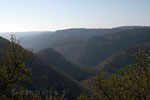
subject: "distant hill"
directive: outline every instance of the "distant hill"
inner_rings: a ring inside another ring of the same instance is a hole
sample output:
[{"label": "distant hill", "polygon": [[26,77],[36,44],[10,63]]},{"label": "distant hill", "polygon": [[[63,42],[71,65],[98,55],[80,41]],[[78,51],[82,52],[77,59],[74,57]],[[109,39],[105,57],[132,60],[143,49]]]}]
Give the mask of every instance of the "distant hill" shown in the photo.
[{"label": "distant hill", "polygon": [[78,29],[72,29],[60,30],[53,32],[44,32],[40,34],[31,36],[28,36],[20,38],[21,44],[26,48],[30,48],[37,52],[45,48],[52,48],[59,52],[62,55],[67,59],[73,62],[81,65],[90,66],[95,66],[102,62],[108,57],[119,51],[129,47],[130,46],[135,45],[138,43],[148,42],[149,40],[149,27],[139,26],[120,26],[122,27],[118,27],[110,29],[82,29],[84,28]]},{"label": "distant hill", "polygon": [[150,28],[146,27],[144,28],[139,28],[123,30],[124,31],[114,33],[101,36],[95,36],[90,38],[86,44],[85,48],[85,52],[84,56],[81,56],[84,58],[81,58],[79,63],[90,66],[95,66],[101,63],[110,56],[118,52],[120,52],[125,49],[129,48],[129,47],[137,45],[137,44],[150,42]]},{"label": "distant hill", "polygon": [[35,32],[33,35],[27,35],[27,34],[31,34],[30,33],[26,33],[26,35],[27,36],[23,36],[19,38],[17,38],[21,41],[21,45],[25,48],[30,48],[34,50],[35,50],[35,47],[36,49],[39,45],[40,47],[41,41],[44,41],[42,40],[46,38],[50,35],[54,33],[52,32],[40,32],[36,34]]},{"label": "distant hill", "polygon": [[[44,48],[51,48],[62,46],[64,44],[65,44],[71,40],[78,41],[79,41],[78,44],[82,40],[84,41],[90,37],[93,36],[101,35],[106,34],[110,31],[107,29],[84,29],[80,28],[82,29],[72,29],[60,30],[53,32],[43,32],[43,33],[31,36],[29,36],[18,38],[22,41],[21,43],[23,47],[27,48],[31,48],[36,51],[38,51]],[[79,40],[76,40],[77,39]]]},{"label": "distant hill", "polygon": [[115,27],[115,29],[120,29],[124,30],[131,29],[142,28],[147,27],[149,26],[121,26],[119,27]]},{"label": "distant hill", "polygon": [[148,43],[139,44],[135,46],[133,46],[131,47],[115,54],[109,57],[105,60],[99,65],[97,65],[97,68],[101,70],[102,71],[110,73],[113,73],[119,70],[128,66],[129,65],[131,65],[135,63],[136,61],[135,53],[140,49],[141,50],[145,50],[143,51],[149,52],[150,50],[150,42]]},{"label": "distant hill", "polygon": [[122,31],[122,29],[115,28],[111,29],[88,29],[81,28],[77,29],[72,29],[60,30],[50,33],[47,32],[46,34],[44,33],[37,35],[25,37],[20,38],[19,40],[20,40],[23,47],[27,48],[31,48],[36,52],[41,50],[45,48],[53,48],[63,55],[66,58],[72,61],[73,62],[78,63],[80,58],[82,57],[85,50],[86,43],[88,40],[90,38],[94,36],[99,36],[107,34],[110,34],[116,32]]},{"label": "distant hill", "polygon": [[82,67],[71,62],[67,60],[60,54],[55,50],[51,48],[52,49],[48,48],[45,48],[47,49],[44,49],[37,53],[38,56],[42,59],[49,64],[54,66],[64,72],[71,76],[73,78],[79,81],[81,81],[87,79],[90,75],[90,71],[86,69],[85,69]]}]

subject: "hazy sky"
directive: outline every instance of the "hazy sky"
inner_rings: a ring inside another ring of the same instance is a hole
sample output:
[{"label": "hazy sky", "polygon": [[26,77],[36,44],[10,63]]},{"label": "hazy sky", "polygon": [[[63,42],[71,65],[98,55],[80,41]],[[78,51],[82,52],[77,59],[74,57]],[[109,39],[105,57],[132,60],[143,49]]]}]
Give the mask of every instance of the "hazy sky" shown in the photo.
[{"label": "hazy sky", "polygon": [[140,25],[144,25],[149,26],[150,24],[150,0],[0,0],[0,32],[19,31],[41,31],[54,30],[68,28],[103,28],[119,26]]}]

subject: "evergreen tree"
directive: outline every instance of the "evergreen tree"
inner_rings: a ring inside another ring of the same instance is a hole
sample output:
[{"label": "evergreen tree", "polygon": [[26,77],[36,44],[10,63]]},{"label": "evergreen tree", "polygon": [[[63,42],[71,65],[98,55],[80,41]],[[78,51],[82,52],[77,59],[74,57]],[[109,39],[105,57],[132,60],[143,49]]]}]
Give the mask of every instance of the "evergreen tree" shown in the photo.
[{"label": "evergreen tree", "polygon": [[3,51],[1,59],[0,72],[0,97],[7,98],[15,98],[15,96],[20,97],[18,96],[17,96],[23,89],[22,83],[30,81],[31,75],[31,70],[24,65],[25,61],[29,59],[30,55],[30,51],[22,48],[19,41],[17,41],[14,35],[11,35],[11,39],[9,40],[12,42],[5,41],[3,47]]}]

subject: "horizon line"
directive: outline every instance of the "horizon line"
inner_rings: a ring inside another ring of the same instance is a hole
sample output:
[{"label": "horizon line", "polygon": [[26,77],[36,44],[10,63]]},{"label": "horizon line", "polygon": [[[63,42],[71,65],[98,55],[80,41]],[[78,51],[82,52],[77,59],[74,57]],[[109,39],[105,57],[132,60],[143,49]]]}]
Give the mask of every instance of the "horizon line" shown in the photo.
[{"label": "horizon line", "polygon": [[25,31],[0,31],[0,35],[2,33],[11,33],[24,32],[54,32],[62,30],[75,29],[111,29],[115,28],[128,27],[150,27],[150,25],[124,25],[126,26],[120,25],[121,26],[109,27],[102,27],[104,28],[100,27],[102,28],[98,27],[100,28],[96,27],[95,28],[93,27],[89,28],[91,27],[74,27],[66,28],[62,28],[54,30],[35,30],[27,31],[29,30]]}]

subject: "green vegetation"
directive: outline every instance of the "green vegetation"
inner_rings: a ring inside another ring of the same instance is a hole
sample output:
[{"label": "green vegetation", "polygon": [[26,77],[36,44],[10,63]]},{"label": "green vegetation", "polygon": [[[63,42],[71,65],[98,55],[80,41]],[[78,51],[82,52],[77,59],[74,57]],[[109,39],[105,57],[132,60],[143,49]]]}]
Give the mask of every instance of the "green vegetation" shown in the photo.
[{"label": "green vegetation", "polygon": [[[150,98],[150,55],[141,50],[139,50],[136,54],[136,63],[124,69],[119,71],[119,72],[114,74],[110,76],[105,76],[104,74],[100,73],[98,73],[96,77],[93,78],[93,93],[90,100],[149,100]],[[87,100],[87,97],[82,95],[81,95],[77,98],[83,98],[78,100]]]},{"label": "green vegetation", "polygon": [[[26,84],[26,87],[30,90],[35,92],[36,91],[40,91],[42,94],[42,91],[49,91],[48,93],[50,93],[50,91],[54,91],[58,91],[58,92],[61,96],[61,93],[65,90],[69,90],[69,93],[64,96],[68,97],[70,99],[74,98],[79,95],[79,93],[83,91],[83,87],[75,80],[74,80],[66,74],[53,66],[49,64],[48,64],[41,59],[38,55],[34,54],[32,54],[30,59],[26,62],[26,65],[30,67],[28,68],[31,68],[32,74],[32,82],[30,84]],[[42,95],[43,98],[46,98],[44,97],[46,96]]]},{"label": "green vegetation", "polygon": [[143,44],[134,46],[122,51],[123,52],[119,52],[109,57],[105,60],[103,60],[105,61],[101,63],[104,63],[100,65],[97,67],[103,71],[103,72],[114,73],[119,70],[130,64],[135,64],[136,61],[135,60],[134,53],[138,51],[139,48],[147,52],[148,52],[149,49],[150,51],[150,43],[145,44],[145,43]]},{"label": "green vegetation", "polygon": [[[89,30],[88,36],[84,38],[84,35],[79,35],[81,30],[64,30],[63,34],[59,35],[62,31],[56,31],[57,35],[58,42],[52,41],[56,44],[53,48],[49,48],[43,49],[37,53],[33,53],[30,51],[21,47],[19,42],[13,35],[10,41],[0,38],[0,56],[1,60],[0,67],[0,99],[5,100],[9,99],[16,100],[35,100],[40,99],[45,100],[75,100],[75,98],[78,100],[150,100],[150,56],[148,52],[150,49],[150,34],[149,36],[150,28],[148,27],[142,27],[144,28],[130,29],[120,29],[123,31],[118,31],[118,29],[102,30],[105,31],[103,35],[97,35],[100,34],[95,32],[96,36],[90,34],[96,30]],[[73,63],[60,54],[55,49],[59,50],[66,49],[63,54],[78,59],[78,63],[82,64],[82,66],[77,64]],[[93,77],[98,69],[102,72],[97,74],[97,76]],[[136,55],[137,59],[135,61],[133,55],[137,51]],[[109,31],[115,30],[115,33],[110,34]],[[78,34],[74,35],[77,32],[79,32]],[[88,66],[83,66],[84,65],[90,65]],[[142,48],[141,50],[137,49]],[[77,47],[77,49],[73,48]],[[145,50],[145,52],[141,51]]]},{"label": "green vegetation", "polygon": [[20,100],[24,98],[29,99],[35,98],[33,97],[35,96],[24,95],[26,94],[21,95],[20,92],[23,92],[27,90],[23,87],[23,83],[28,82],[31,80],[31,70],[24,65],[25,61],[30,57],[30,53],[29,50],[26,50],[19,46],[19,41],[17,41],[15,37],[12,34],[11,39],[11,43],[7,43],[9,42],[5,41],[3,47],[3,51],[1,60],[0,73],[0,99],[5,100],[12,98],[10,99]]},{"label": "green vegetation", "polygon": [[[6,44],[0,48],[0,52],[2,60],[1,59],[2,63],[0,69],[0,87],[1,87],[0,91],[2,99],[4,98],[8,98],[13,97],[17,100],[17,98],[20,100],[19,98],[24,98],[18,93],[23,93],[23,94],[27,92],[27,94],[25,97],[28,95],[30,98],[37,97],[35,92],[37,91],[40,91],[40,96],[41,94],[43,99],[44,99],[46,94],[42,95],[42,91],[56,91],[61,95],[63,91],[68,90],[68,93],[64,96],[70,99],[74,98],[79,95],[80,92],[84,89],[78,82],[74,80],[63,72],[59,70],[53,66],[45,62],[35,54],[34,54],[27,50],[22,48],[19,44],[19,42],[14,38],[12,38],[12,40],[10,42],[2,38],[0,39],[2,46],[4,42]],[[32,78],[31,75],[31,71],[32,73]],[[34,92],[32,93],[29,92]],[[30,55],[30,59],[29,57]]]}]

